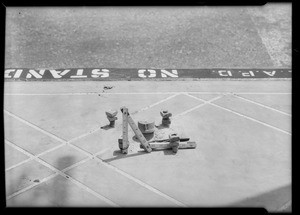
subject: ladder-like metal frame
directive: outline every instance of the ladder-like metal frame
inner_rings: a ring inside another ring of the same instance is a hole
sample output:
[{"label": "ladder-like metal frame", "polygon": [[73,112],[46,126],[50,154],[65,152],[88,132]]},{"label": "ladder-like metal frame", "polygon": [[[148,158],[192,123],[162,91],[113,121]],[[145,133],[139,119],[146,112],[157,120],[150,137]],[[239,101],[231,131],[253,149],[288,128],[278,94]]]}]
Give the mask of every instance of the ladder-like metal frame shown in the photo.
[{"label": "ladder-like metal frame", "polygon": [[127,154],[129,145],[128,136],[128,123],[145,150],[148,152],[151,152],[152,150],[148,142],[143,135],[131,117],[128,111],[128,108],[124,107],[121,107],[121,110],[123,118],[123,124],[122,139],[122,143],[120,143],[120,147],[123,153]]}]

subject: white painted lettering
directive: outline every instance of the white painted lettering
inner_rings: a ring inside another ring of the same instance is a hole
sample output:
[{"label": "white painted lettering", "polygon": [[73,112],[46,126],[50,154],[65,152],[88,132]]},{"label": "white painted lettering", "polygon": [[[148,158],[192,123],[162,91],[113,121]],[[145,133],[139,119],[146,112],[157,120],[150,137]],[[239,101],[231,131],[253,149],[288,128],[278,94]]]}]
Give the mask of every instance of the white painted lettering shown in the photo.
[{"label": "white painted lettering", "polygon": [[56,78],[60,78],[69,72],[71,70],[64,70],[63,72],[56,70],[49,70],[53,77]]},{"label": "white painted lettering", "polygon": [[243,71],[242,76],[247,77],[251,76],[255,76],[253,72],[254,71],[247,71],[249,72],[244,72]]},{"label": "white painted lettering", "polygon": [[9,70],[5,70],[5,74],[4,77],[7,78],[11,78],[13,77],[8,74],[15,71],[15,69],[7,69]]},{"label": "white painted lettering", "polygon": [[227,70],[219,70],[218,72],[220,76],[232,76],[232,75],[231,71]]},{"label": "white painted lettering", "polygon": [[22,69],[18,69],[14,75],[13,78],[20,78],[21,75],[23,71]]},{"label": "white painted lettering", "polygon": [[263,71],[264,73],[270,76],[274,76],[276,72],[275,70],[271,72],[265,71]]},{"label": "white painted lettering", "polygon": [[164,78],[168,76],[170,77],[177,78],[178,78],[178,74],[177,70],[172,70],[172,72],[170,72],[166,70],[163,70],[162,68],[161,73],[161,77],[165,77]]},{"label": "white painted lettering", "polygon": [[138,76],[143,78],[147,78],[147,77],[151,78],[156,77],[156,71],[151,69],[149,69],[147,70],[150,74],[151,75],[147,76],[145,74],[146,69],[145,71],[143,68],[142,70],[138,70]]},{"label": "white painted lettering", "polygon": [[42,75],[44,75],[45,70],[41,70],[38,72],[34,71],[36,70],[31,70],[30,68],[29,73],[27,73],[26,78],[31,78],[33,76],[36,78],[41,79],[42,77]]},{"label": "white painted lettering", "polygon": [[107,69],[101,69],[101,72],[100,69],[94,69],[93,68],[91,77],[93,78],[97,78],[99,77],[104,78],[109,77],[109,70]]},{"label": "white painted lettering", "polygon": [[75,76],[71,76],[71,78],[87,78],[87,76],[85,75],[83,75],[83,69],[79,69],[78,68],[77,73]]}]

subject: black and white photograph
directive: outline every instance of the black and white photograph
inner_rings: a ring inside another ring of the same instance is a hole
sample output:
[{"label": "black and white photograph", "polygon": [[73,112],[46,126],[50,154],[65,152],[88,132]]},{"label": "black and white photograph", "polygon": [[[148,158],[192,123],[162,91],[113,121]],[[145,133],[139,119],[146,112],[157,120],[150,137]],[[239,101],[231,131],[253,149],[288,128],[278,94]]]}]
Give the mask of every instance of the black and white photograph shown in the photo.
[{"label": "black and white photograph", "polygon": [[292,35],[292,2],[269,2],[261,5],[246,5],[134,6],[5,6],[5,41],[3,102],[5,179],[6,208],[29,207],[140,208],[149,207],[188,208],[262,208],[269,212],[292,212]]}]

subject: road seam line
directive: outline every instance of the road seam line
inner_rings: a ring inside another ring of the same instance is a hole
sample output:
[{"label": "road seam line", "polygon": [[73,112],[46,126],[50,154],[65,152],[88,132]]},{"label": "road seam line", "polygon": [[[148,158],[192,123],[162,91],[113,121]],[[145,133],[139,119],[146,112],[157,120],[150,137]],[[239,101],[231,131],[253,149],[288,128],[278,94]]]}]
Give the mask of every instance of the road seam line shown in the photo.
[{"label": "road seam line", "polygon": [[168,97],[157,102],[147,106],[135,112],[131,113],[131,115],[134,115],[141,112],[146,110],[157,105],[169,100],[181,94],[182,93],[177,93],[175,94],[174,94]]},{"label": "road seam line", "polygon": [[[141,109],[131,113],[131,115],[135,115],[135,114],[139,113],[148,109],[164,102],[168,100],[177,96],[178,95],[180,95],[180,93],[176,93],[176,94],[170,96],[157,102],[150,105]],[[100,130],[101,128],[100,126],[87,132],[83,134],[68,141],[69,143],[70,141],[70,143],[78,140],[84,137],[89,136],[89,135],[94,133]],[[121,127],[122,125],[123,124],[119,124],[118,126],[117,124],[117,127]]]},{"label": "road seam line", "polygon": [[[108,204],[112,206],[118,206],[118,205],[107,198],[96,192],[92,190],[92,189],[73,178],[65,173],[63,172],[72,168],[68,167],[63,171],[60,170],[49,164],[40,158],[36,157],[32,154],[26,151],[20,147],[7,140],[5,141],[11,146],[30,157],[34,160],[42,165],[51,169],[54,173],[47,177],[46,176],[47,180],[45,178],[41,180],[41,182],[36,184],[30,185],[29,188],[27,187],[20,190],[8,196],[7,199],[8,200],[15,196],[28,190],[40,184],[49,180],[55,176],[51,177],[53,175],[57,176],[56,175],[58,174],[65,178],[66,178],[81,188],[92,194]],[[72,165],[72,166],[76,166],[81,164],[83,162],[79,160],[80,164],[77,164],[78,162]],[[83,160],[88,160],[86,159],[85,159]]]},{"label": "road seam line", "polygon": [[62,138],[59,137],[43,129],[24,119],[23,119],[20,117],[4,109],[4,112],[14,118],[35,129],[46,135],[51,137],[56,140],[63,143],[67,141]]},{"label": "road seam line", "polygon": [[[211,105],[227,111],[235,114],[250,120],[266,126],[274,129],[283,133],[285,133],[289,135],[291,135],[291,133],[283,130],[274,126],[268,124],[259,120],[257,120],[251,117],[244,115],[232,110],[226,108],[216,104],[210,102],[206,102]],[[188,94],[188,96],[189,96],[201,101],[202,99],[199,98]]]},{"label": "road seam line", "polygon": [[[188,91],[184,92],[178,91],[180,92],[145,92],[141,93],[137,92],[137,93],[132,92],[124,93],[117,93],[119,92],[113,93],[91,92],[83,93],[56,93],[50,94],[52,93],[46,94],[48,93],[43,94],[29,93],[28,94],[24,93],[6,93],[3,95],[8,96],[59,96],[82,95],[127,95],[143,95],[141,94],[149,95],[158,94],[156,95],[163,94],[179,94],[183,93],[202,94],[222,94],[227,92],[206,92],[192,91]],[[290,94],[292,93],[278,92],[236,92],[234,93],[241,94]]]},{"label": "road seam line", "polygon": [[289,200],[289,201],[285,203],[280,207],[276,210],[278,212],[286,210],[287,208],[291,206],[292,202],[292,200]]},{"label": "road seam line", "polygon": [[[138,179],[131,175],[116,167],[109,163],[104,162],[103,160],[97,157],[98,153],[99,155],[101,151],[93,155],[90,154],[85,151],[79,147],[71,144],[70,146],[79,151],[86,154],[88,156],[92,159],[97,159],[103,165],[117,172],[123,176],[135,182],[141,186],[163,197],[176,204],[180,206],[185,207],[185,205],[179,201],[167,195],[153,187]],[[107,150],[109,150],[108,148]]]},{"label": "road seam line", "polygon": [[234,97],[244,100],[251,103],[255,104],[259,106],[262,106],[263,107],[277,112],[288,116],[291,116],[291,114],[281,111],[271,107],[255,101],[251,100],[235,94],[232,94]]},{"label": "road seam line", "polygon": [[[219,99],[223,97],[225,95],[220,95],[222,96],[219,96],[207,101],[204,100],[202,101],[203,103],[196,106],[181,113],[174,116],[173,118],[177,118],[178,117],[186,114],[199,108],[211,102]],[[183,94],[185,95],[189,96],[187,94]]]},{"label": "road seam line", "polygon": [[[66,144],[69,143],[65,140],[61,139],[58,137],[46,131],[19,117],[5,110],[4,110],[5,112],[19,120],[24,123],[31,127],[35,128],[45,134],[49,136],[54,136],[55,138],[60,140],[60,142],[65,142]],[[160,195],[166,198],[167,195],[152,187],[139,180],[134,178],[133,176],[126,174],[122,171],[118,169],[120,171],[116,171],[119,173],[124,176],[128,176],[128,178],[139,184],[144,187],[153,192],[158,193],[156,194],[160,193]],[[99,158],[95,156],[92,155],[79,147],[72,144],[69,144],[69,146],[80,151],[85,154],[91,158],[95,158],[102,162],[102,164],[110,166],[109,165],[104,162]],[[172,201],[178,205],[183,206],[183,204],[178,201],[174,199]],[[117,169],[116,166],[114,170]],[[171,198],[170,196],[168,199]],[[121,173],[123,172],[124,174]],[[39,159],[38,157],[37,159]]]}]

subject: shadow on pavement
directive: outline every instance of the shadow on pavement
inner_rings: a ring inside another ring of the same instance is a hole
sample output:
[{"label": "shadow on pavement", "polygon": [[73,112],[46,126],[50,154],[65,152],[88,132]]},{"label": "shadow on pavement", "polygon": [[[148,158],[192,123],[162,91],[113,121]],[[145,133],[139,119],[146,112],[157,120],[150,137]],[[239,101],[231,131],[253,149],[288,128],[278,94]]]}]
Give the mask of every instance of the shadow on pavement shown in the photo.
[{"label": "shadow on pavement", "polygon": [[242,201],[235,202],[229,205],[229,207],[261,207],[265,208],[268,212],[273,212],[277,211],[285,204],[289,201],[291,200],[292,196],[291,192],[292,192],[291,184],[286,185],[264,193],[241,200]]},{"label": "shadow on pavement", "polygon": [[116,160],[127,158],[133,157],[137,156],[144,155],[148,152],[140,151],[136,153],[130,154],[129,155],[127,154],[120,153],[122,152],[119,150],[115,150],[113,153],[113,154],[115,157],[107,159],[102,160],[105,162],[110,162]]},{"label": "shadow on pavement", "polygon": [[[65,183],[65,180],[61,180],[63,179],[60,177],[55,177],[52,183],[53,185],[52,189],[48,191],[50,191],[51,201],[54,205],[55,206],[66,206],[66,202],[68,201],[68,184]],[[55,165],[57,169],[62,170],[71,165],[74,163],[74,159],[73,156],[63,156],[65,157],[60,157],[57,161],[56,165]]]},{"label": "shadow on pavement", "polygon": [[111,127],[108,123],[108,125],[102,126],[99,128],[106,130],[108,130],[113,128],[115,127]]},{"label": "shadow on pavement", "polygon": [[[19,175],[17,180],[15,179],[16,183],[12,183],[7,190],[8,194],[14,190],[18,187],[23,188],[33,183],[38,183],[37,186],[24,192],[24,194],[20,194],[23,196],[16,196],[9,200],[8,206],[11,207],[21,206],[28,207],[35,207],[50,206],[54,207],[61,206],[67,206],[69,196],[68,191],[68,183],[62,177],[58,175],[48,181],[41,183],[42,178],[31,178],[26,171]],[[60,170],[62,170],[67,167],[73,164],[74,160],[73,156],[65,156],[58,159],[55,167]]]}]

